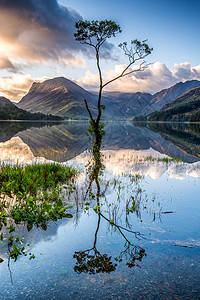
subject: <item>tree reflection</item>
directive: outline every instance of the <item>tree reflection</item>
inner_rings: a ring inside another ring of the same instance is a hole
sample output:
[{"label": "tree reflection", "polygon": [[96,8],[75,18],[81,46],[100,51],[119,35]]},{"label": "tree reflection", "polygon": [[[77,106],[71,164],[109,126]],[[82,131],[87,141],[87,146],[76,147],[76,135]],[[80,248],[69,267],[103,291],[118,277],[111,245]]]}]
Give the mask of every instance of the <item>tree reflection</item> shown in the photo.
[{"label": "tree reflection", "polygon": [[101,216],[102,215],[98,214],[98,220],[93,247],[89,249],[82,251],[76,251],[73,256],[76,260],[76,264],[74,267],[74,271],[79,274],[84,273],[94,274],[99,273],[109,273],[113,271],[115,271],[117,265],[112,262],[111,259],[113,257],[106,255],[108,254],[102,254],[98,251],[96,247],[97,241],[97,235],[99,230],[100,224]]},{"label": "tree reflection", "polygon": [[[84,273],[92,274],[103,273],[110,273],[116,270],[117,265],[116,262],[121,262],[126,259],[126,265],[130,268],[135,266],[140,267],[140,266],[137,262],[141,262],[146,255],[145,249],[137,245],[132,244],[125,235],[123,231],[127,231],[133,233],[138,240],[143,237],[139,232],[135,232],[116,224],[105,217],[100,211],[100,207],[98,207],[98,218],[97,227],[95,232],[94,243],[92,248],[82,251],[75,251],[73,258],[76,259],[76,263],[74,267],[74,271],[79,274]],[[100,226],[100,221],[102,217],[109,222],[113,226],[114,226],[125,240],[124,249],[117,257],[114,257],[115,262],[112,261],[112,257],[105,253],[101,254],[97,247],[97,236]]]},{"label": "tree reflection", "polygon": [[[103,127],[101,123],[101,127],[98,132],[98,135],[101,134],[100,141],[97,146],[97,141],[96,132],[91,130],[91,126],[89,131],[90,135],[93,139],[93,145],[90,151],[92,155],[87,165],[87,171],[89,179],[84,198],[84,201],[86,201],[87,197],[91,195],[93,199],[96,198],[96,205],[94,209],[98,216],[97,228],[96,228],[93,247],[89,249],[81,251],[75,251],[73,258],[76,259],[76,263],[74,267],[74,271],[79,274],[84,273],[92,274],[103,273],[110,273],[116,270],[117,265],[116,261],[119,263],[126,259],[126,265],[130,268],[136,266],[140,267],[137,261],[141,262],[146,255],[145,249],[141,247],[130,242],[125,233],[126,232],[132,233],[137,240],[144,238],[144,237],[140,232],[131,230],[130,229],[117,224],[117,217],[110,219],[103,214],[101,210],[101,203],[100,199],[105,192],[107,188],[107,184],[102,194],[101,192],[100,177],[104,169],[103,160],[101,150],[102,139],[104,134]],[[112,256],[110,256],[106,253],[101,253],[97,248],[97,237],[100,226],[101,219],[106,220],[110,226],[116,230],[125,240],[124,248],[117,257],[114,257],[112,262]],[[96,188],[96,192],[94,195],[92,189],[94,183]],[[117,211],[117,205],[113,209]]]},{"label": "tree reflection", "polygon": [[120,252],[119,256],[114,258],[116,259],[115,260],[119,262],[122,262],[125,257],[126,263],[126,264],[129,268],[136,267],[134,266],[140,267],[140,266],[137,262],[137,261],[141,262],[144,256],[145,257],[147,255],[144,248],[140,247],[141,246],[131,244],[130,242],[126,241],[124,246],[125,250]]}]

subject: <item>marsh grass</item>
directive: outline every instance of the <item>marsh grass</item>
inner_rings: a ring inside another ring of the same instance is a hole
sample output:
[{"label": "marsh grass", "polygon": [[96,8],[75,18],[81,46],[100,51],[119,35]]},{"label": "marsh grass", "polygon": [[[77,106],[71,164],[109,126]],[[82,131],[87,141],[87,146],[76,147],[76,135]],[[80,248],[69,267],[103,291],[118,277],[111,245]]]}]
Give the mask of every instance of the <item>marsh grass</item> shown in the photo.
[{"label": "marsh grass", "polygon": [[155,158],[151,156],[147,156],[145,159],[145,161],[147,161],[156,162],[154,161],[159,162],[168,163],[166,164],[173,162],[182,163],[183,161],[181,159],[177,158],[166,157],[160,158]]},{"label": "marsh grass", "polygon": [[[29,232],[34,226],[39,227],[45,231],[49,222],[64,218],[70,218],[73,216],[67,211],[73,206],[65,206],[63,191],[63,184],[68,191],[69,192],[73,191],[73,180],[76,174],[75,170],[63,165],[55,163],[50,163],[48,164],[39,164],[23,166],[15,165],[0,165],[0,240],[4,242],[6,239],[8,246],[9,254],[9,258],[16,260],[18,256],[24,254],[24,247],[19,247],[15,244],[19,242],[19,238],[13,237],[13,234],[19,225],[25,224]],[[0,262],[3,261],[1,257]]]}]

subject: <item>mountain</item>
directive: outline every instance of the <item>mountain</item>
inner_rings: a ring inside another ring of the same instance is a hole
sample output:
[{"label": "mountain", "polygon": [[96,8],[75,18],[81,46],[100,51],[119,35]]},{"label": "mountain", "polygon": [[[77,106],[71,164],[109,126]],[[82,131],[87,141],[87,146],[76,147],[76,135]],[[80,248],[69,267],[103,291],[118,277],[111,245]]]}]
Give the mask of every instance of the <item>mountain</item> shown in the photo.
[{"label": "mountain", "polygon": [[187,103],[191,101],[191,100],[196,101],[200,100],[200,87],[199,87],[192,89],[186,92],[181,96],[165,105],[162,107],[161,111],[164,110],[171,108],[177,105]]},{"label": "mountain", "polygon": [[169,103],[164,106],[163,107],[160,111],[155,112],[149,115],[148,120],[149,121],[200,121],[200,87],[199,87],[188,91],[181,96]]},{"label": "mountain", "polygon": [[1,107],[6,105],[15,106],[10,100],[4,97],[0,97],[0,107]]},{"label": "mountain", "polygon": [[146,115],[159,110],[166,104],[172,101],[180,96],[186,92],[194,88],[199,87],[200,87],[200,81],[194,80],[190,80],[192,81],[180,82],[167,89],[165,89],[153,95],[149,105],[145,107],[145,109],[139,114],[143,115]]},{"label": "mountain", "polygon": [[141,113],[141,112],[145,107],[149,105],[149,104],[152,99],[152,95],[148,93],[143,93],[139,92],[135,93],[129,93],[111,92],[103,93],[109,98],[113,100],[111,101],[115,104],[119,111],[121,115],[125,118],[131,118]]},{"label": "mountain", "polygon": [[76,84],[69,80],[63,77],[60,77],[48,80],[47,80],[42,83],[35,83],[34,82],[27,95],[25,95],[17,105],[19,107],[31,112],[35,112],[50,113],[54,115],[67,117],[72,118],[88,117],[88,113],[85,106],[84,99],[87,99],[88,104],[92,109],[93,114],[94,112],[96,98],[93,94],[88,92]]},{"label": "mountain", "polygon": [[[47,114],[51,114],[56,116],[60,116],[65,118],[80,119],[89,119],[88,112],[85,105],[84,99],[86,99],[89,107],[93,115],[97,115],[97,111],[96,107],[97,103],[97,95],[87,91],[75,83],[63,77],[56,78],[50,79],[40,83],[34,83],[27,94],[20,101],[17,106],[31,112],[41,112]],[[119,119],[124,117],[117,108],[114,102],[110,98],[106,97],[102,97],[102,104],[106,106],[106,110],[103,115],[103,118],[109,119],[110,118]]]}]

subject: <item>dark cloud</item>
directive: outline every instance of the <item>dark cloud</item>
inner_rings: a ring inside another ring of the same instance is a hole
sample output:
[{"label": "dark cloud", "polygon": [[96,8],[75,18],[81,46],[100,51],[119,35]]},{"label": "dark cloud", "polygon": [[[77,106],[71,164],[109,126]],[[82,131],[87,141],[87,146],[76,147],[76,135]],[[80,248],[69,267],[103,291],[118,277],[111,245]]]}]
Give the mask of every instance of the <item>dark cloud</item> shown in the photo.
[{"label": "dark cloud", "polygon": [[[75,55],[81,51],[86,54],[91,55],[90,51],[92,50],[76,41],[75,42],[74,35],[75,29],[74,25],[76,21],[82,19],[81,15],[74,10],[65,7],[58,4],[57,0],[0,0],[0,28],[1,26],[0,39],[7,45],[12,45],[12,49],[10,55],[13,56],[24,59],[30,62],[55,61],[62,63],[67,61],[72,64],[78,64],[78,62]],[[103,55],[108,58],[113,47],[112,44],[107,43],[104,47]]]},{"label": "dark cloud", "polygon": [[67,57],[73,60],[73,55],[71,51],[80,49],[80,47],[74,39],[73,35],[75,22],[82,17],[77,12],[70,10],[65,7],[58,5],[57,0],[28,0],[24,1],[20,0],[3,1],[0,2],[0,22],[2,30],[0,36],[7,43],[12,42],[15,48],[14,50],[18,56],[29,60],[38,61],[49,59],[57,60],[61,56]]}]

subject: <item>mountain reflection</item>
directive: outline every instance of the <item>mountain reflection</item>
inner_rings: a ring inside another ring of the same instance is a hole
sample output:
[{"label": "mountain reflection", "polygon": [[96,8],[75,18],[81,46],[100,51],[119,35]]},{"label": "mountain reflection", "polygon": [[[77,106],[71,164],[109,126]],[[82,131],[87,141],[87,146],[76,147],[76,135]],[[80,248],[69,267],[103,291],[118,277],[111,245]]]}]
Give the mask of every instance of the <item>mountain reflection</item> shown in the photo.
[{"label": "mountain reflection", "polygon": [[[124,122],[105,123],[105,127],[106,135],[103,143],[104,149],[109,150],[129,149],[136,150],[146,150],[153,149],[158,152],[189,163],[198,162],[200,155],[200,133],[199,126],[195,125],[185,125],[181,126],[170,124],[149,124],[148,127],[135,127],[133,124]],[[4,122],[0,128],[0,141],[3,143],[7,141],[7,144],[1,144],[1,152],[4,147],[8,147],[10,141],[12,145],[15,140],[9,141],[13,138],[19,137],[21,140],[16,141],[15,150],[18,143],[22,145],[22,142],[27,145],[34,157],[42,157],[46,160],[51,160],[61,162],[65,162],[75,157],[88,148],[88,142],[86,134],[88,122],[74,122],[62,123],[58,125],[52,124],[51,125],[36,123]]]},{"label": "mountain reflection", "polygon": [[45,122],[26,122],[4,121],[0,121],[0,142],[5,142],[9,140],[19,132],[29,129],[34,127],[41,128],[45,126],[51,126],[51,124],[59,124],[60,122],[49,123]]},{"label": "mountain reflection", "polygon": [[42,162],[44,163],[49,161],[44,158],[45,157],[40,157],[34,156],[34,155],[29,146],[25,143],[18,137],[12,137],[9,141],[2,143],[0,143],[0,161],[3,163],[25,164],[30,164],[38,162]]},{"label": "mountain reflection", "polygon": [[[199,136],[199,127],[196,125],[192,127],[187,125],[181,126],[170,124],[157,124],[149,125],[155,132],[145,127],[135,127],[131,124],[127,123],[105,123],[106,136],[104,138],[104,148],[103,153],[106,169],[114,174],[130,173],[132,174],[141,173],[155,179],[161,177],[164,173],[168,172],[170,177],[182,179],[187,175],[195,177],[200,177],[200,168],[199,163],[200,147],[198,146]],[[36,162],[44,162],[53,161],[64,162],[69,161],[74,158],[73,162],[81,163],[85,164],[89,158],[85,150],[88,146],[86,132],[88,124],[79,122],[71,122],[48,126],[26,128],[28,124],[16,124],[16,128],[25,129],[19,132],[13,137],[6,141],[0,143],[0,152],[1,162],[20,163],[25,163],[30,164]],[[9,137],[14,127],[14,122],[11,123],[3,123],[3,127],[1,127],[1,138],[5,137],[8,129]]]}]

